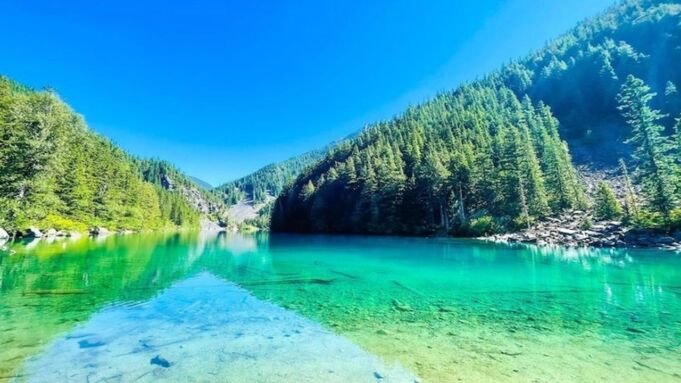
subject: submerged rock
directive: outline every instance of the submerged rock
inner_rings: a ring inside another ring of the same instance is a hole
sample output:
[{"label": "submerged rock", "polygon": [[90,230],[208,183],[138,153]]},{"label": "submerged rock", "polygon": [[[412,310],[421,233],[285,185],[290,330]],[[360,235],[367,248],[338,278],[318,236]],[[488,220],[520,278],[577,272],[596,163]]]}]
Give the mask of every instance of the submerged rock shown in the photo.
[{"label": "submerged rock", "polygon": [[396,310],[404,312],[409,312],[414,310],[407,304],[399,302],[397,299],[393,299],[392,302],[393,306]]},{"label": "submerged rock", "polygon": [[171,365],[171,363],[167,360],[158,355],[156,356],[150,360],[150,364],[153,365],[157,365],[164,368],[169,368]]},{"label": "submerged rock", "polygon": [[100,340],[90,340],[86,339],[78,342],[80,348],[82,349],[100,347],[105,345],[106,343]]}]

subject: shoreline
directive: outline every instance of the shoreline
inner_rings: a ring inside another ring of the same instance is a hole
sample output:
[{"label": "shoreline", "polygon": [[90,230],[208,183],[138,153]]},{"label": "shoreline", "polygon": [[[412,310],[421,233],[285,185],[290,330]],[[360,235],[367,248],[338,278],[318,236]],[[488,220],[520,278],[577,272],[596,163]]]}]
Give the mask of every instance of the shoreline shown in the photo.
[{"label": "shoreline", "polygon": [[636,249],[651,249],[681,251],[681,231],[670,233],[664,233],[650,229],[642,229],[631,227],[619,221],[609,220],[595,222],[587,226],[582,225],[585,220],[591,219],[590,215],[581,211],[575,211],[558,218],[550,218],[522,231],[510,233],[496,234],[477,238],[489,242],[513,244],[525,244],[543,247],[559,246],[571,248],[613,248]]}]

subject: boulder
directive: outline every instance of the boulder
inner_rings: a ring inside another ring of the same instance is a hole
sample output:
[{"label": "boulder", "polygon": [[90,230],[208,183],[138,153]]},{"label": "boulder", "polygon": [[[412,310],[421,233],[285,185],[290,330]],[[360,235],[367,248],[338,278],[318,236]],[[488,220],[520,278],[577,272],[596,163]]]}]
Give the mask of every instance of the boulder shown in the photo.
[{"label": "boulder", "polygon": [[26,237],[33,238],[40,238],[44,235],[43,234],[38,228],[34,227],[30,227],[26,230],[25,235]]},{"label": "boulder", "polygon": [[58,232],[54,228],[50,228],[45,232],[45,236],[52,237],[57,236]]},{"label": "boulder", "polygon": [[67,232],[65,236],[73,239],[77,239],[81,237],[82,236],[81,233],[77,232]]},{"label": "boulder", "polygon": [[578,232],[577,231],[572,229],[562,228],[558,228],[556,231],[561,234],[566,235],[573,235]]},{"label": "boulder", "polygon": [[0,239],[7,239],[11,236],[2,228],[0,228]]},{"label": "boulder", "polygon": [[656,239],[656,243],[658,244],[669,245],[673,244],[677,241],[672,237],[668,237],[664,236],[665,237],[660,237]]},{"label": "boulder", "polygon": [[109,232],[106,228],[102,227],[95,227],[91,229],[90,234],[94,236],[104,236],[109,234]]}]

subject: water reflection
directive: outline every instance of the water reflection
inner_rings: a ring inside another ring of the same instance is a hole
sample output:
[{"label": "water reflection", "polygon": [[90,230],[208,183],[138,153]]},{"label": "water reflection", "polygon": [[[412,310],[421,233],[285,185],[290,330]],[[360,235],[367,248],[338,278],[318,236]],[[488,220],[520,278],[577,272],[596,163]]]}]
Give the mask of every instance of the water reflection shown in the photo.
[{"label": "water reflection", "polygon": [[385,366],[379,360],[343,338],[300,316],[254,298],[245,290],[205,273],[200,274],[177,284],[149,302],[129,307],[108,307],[95,315],[88,321],[54,343],[44,352],[29,360],[23,370],[33,382],[84,381],[98,381],[141,382],[162,380],[180,382],[197,381],[270,382],[370,382],[380,375],[382,381],[412,383],[416,378],[399,366]]}]

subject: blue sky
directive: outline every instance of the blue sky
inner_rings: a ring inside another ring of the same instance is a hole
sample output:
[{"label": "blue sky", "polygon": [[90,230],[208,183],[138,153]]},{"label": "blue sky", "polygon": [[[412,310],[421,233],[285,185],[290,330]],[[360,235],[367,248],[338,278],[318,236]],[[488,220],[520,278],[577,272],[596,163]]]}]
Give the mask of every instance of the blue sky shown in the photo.
[{"label": "blue sky", "polygon": [[53,87],[76,111],[84,115],[91,128],[104,135],[134,154],[168,159],[187,172],[215,185],[246,174],[260,167],[324,145],[359,130],[365,124],[390,117],[411,104],[421,102],[437,92],[483,75],[509,60],[541,47],[545,42],[612,4],[612,0],[489,0],[463,1],[441,0],[419,1],[395,0],[365,1],[212,1],[124,0],[105,2],[90,1],[6,0],[0,2],[2,49],[0,53],[0,73],[36,88]]}]

